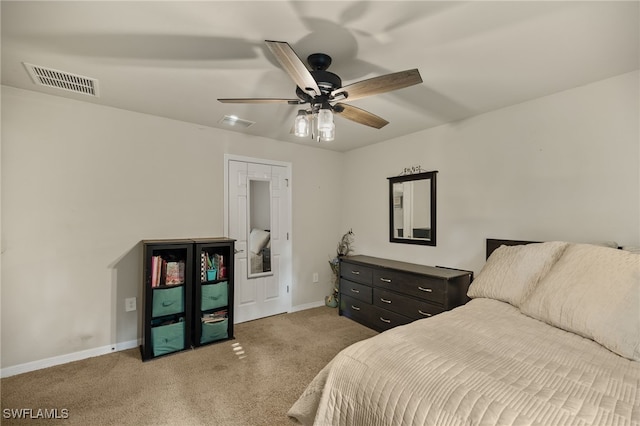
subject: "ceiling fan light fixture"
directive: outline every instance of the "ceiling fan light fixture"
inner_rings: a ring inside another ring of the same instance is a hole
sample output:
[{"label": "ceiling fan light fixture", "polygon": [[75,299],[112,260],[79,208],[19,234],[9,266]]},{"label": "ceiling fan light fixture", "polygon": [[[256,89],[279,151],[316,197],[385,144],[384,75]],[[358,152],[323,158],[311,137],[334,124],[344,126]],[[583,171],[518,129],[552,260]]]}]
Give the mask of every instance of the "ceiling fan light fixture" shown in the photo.
[{"label": "ceiling fan light fixture", "polygon": [[317,124],[319,133],[325,130],[329,130],[334,127],[333,118],[333,113],[328,105],[324,105],[318,112],[317,117]]},{"label": "ceiling fan light fixture", "polygon": [[310,123],[309,114],[304,110],[299,110],[294,122],[294,132],[295,136],[302,137],[308,137],[310,133]]},{"label": "ceiling fan light fixture", "polygon": [[334,112],[344,118],[379,130],[389,122],[369,112],[347,104],[342,104],[338,101],[349,99],[353,100],[401,89],[410,86],[423,83],[418,68],[382,75],[342,86],[342,81],[339,76],[327,70],[332,61],[329,55],[322,53],[315,53],[308,56],[309,69],[287,42],[266,40],[267,47],[283,69],[296,84],[295,92],[298,99],[268,98],[219,98],[218,101],[225,103],[285,103],[289,105],[297,105],[310,104],[307,110],[299,110],[289,134],[301,137],[310,136],[322,142],[335,140],[335,126],[333,120]]},{"label": "ceiling fan light fixture", "polygon": [[320,142],[330,142],[334,140],[335,136],[335,124],[331,122],[331,126],[328,127],[323,129],[319,130],[318,134],[318,138]]}]

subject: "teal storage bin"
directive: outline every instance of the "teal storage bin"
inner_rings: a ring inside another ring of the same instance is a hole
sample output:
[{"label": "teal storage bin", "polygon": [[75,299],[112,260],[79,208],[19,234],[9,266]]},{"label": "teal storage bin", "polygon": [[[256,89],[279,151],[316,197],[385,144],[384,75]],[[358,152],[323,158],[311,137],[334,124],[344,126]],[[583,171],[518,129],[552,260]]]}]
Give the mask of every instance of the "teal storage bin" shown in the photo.
[{"label": "teal storage bin", "polygon": [[151,328],[151,337],[154,356],[157,356],[185,349],[185,322],[179,322],[177,323]]},{"label": "teal storage bin", "polygon": [[205,284],[201,285],[201,311],[205,311],[222,307],[228,305],[228,283],[226,281],[214,284]]},{"label": "teal storage bin", "polygon": [[179,313],[184,312],[184,286],[178,286],[176,287],[163,289],[157,288],[153,290],[152,312],[152,316],[155,317]]},{"label": "teal storage bin", "polygon": [[228,319],[223,319],[225,320],[219,322],[213,323],[202,323],[202,332],[200,342],[202,344],[228,338]]}]

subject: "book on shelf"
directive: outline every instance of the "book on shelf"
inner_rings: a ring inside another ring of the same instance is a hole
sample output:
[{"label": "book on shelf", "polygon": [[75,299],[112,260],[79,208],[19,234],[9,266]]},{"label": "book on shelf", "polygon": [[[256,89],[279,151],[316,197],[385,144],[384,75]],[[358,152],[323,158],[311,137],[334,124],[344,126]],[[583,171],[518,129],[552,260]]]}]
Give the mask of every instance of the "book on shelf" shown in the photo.
[{"label": "book on shelf", "polygon": [[222,311],[218,311],[211,313],[207,314],[203,314],[201,319],[203,323],[214,323],[223,321],[228,318],[228,315],[227,310],[220,310]]},{"label": "book on shelf", "polygon": [[154,288],[162,286],[167,286],[183,284],[185,283],[185,270],[186,266],[184,260],[168,261],[159,255],[157,256],[152,256],[151,261],[151,287]]},{"label": "book on shelf", "polygon": [[166,265],[167,261],[165,259],[161,258],[159,263],[159,267],[160,271],[158,275],[158,285],[163,285],[166,281]]},{"label": "book on shelf", "polygon": [[222,255],[217,255],[218,257],[218,279],[222,279],[226,277],[226,267],[224,263],[224,256]]},{"label": "book on shelf", "polygon": [[[226,267],[224,261],[224,256],[220,254],[215,253],[211,254],[205,251],[201,252],[201,282],[205,282],[210,281],[221,279],[226,277]],[[211,271],[216,271],[214,276],[211,278]]]},{"label": "book on shelf", "polygon": [[161,285],[163,281],[164,276],[163,269],[164,271],[164,266],[166,262],[161,256],[157,255],[158,256],[152,256],[151,261],[151,287],[157,287]]},{"label": "book on shelf", "polygon": [[157,268],[158,256],[152,256],[151,261],[151,286],[153,287],[157,286],[158,279],[157,278],[157,272],[158,272]]},{"label": "book on shelf", "polygon": [[205,282],[207,280],[206,276],[207,264],[207,254],[204,250],[200,253],[200,257],[201,269],[200,267],[201,273],[201,282]]},{"label": "book on shelf", "polygon": [[166,274],[165,285],[171,285],[184,284],[185,280],[185,261],[170,261],[166,263]]}]

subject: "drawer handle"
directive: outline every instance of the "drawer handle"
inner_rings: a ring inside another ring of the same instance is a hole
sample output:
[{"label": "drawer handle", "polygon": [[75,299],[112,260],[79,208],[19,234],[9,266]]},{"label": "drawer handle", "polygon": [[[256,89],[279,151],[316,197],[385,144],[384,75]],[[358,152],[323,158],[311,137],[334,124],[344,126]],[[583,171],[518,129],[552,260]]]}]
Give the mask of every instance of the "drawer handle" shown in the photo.
[{"label": "drawer handle", "polygon": [[354,310],[359,311],[362,309],[356,306],[352,305],[351,305],[351,308]]},{"label": "drawer handle", "polygon": [[432,314],[421,311],[423,310],[418,310],[418,312],[422,315],[427,317],[431,317],[432,315]]},{"label": "drawer handle", "polygon": [[352,288],[351,291],[352,292],[358,294],[356,293],[360,293],[360,291],[356,289]]},{"label": "drawer handle", "polygon": [[355,275],[359,275],[360,273],[359,271],[353,270],[350,272]]},{"label": "drawer handle", "polygon": [[393,281],[390,279],[384,278],[380,278],[380,282],[381,281],[388,283],[390,283]]},{"label": "drawer handle", "polygon": [[391,300],[383,299],[385,298],[380,298],[381,301],[388,304],[391,304],[392,302]]},{"label": "drawer handle", "polygon": [[391,320],[386,319],[382,317],[380,317],[380,320],[386,323],[391,323]]},{"label": "drawer handle", "polygon": [[430,288],[426,288],[419,286],[418,285],[418,289],[422,291],[431,293],[432,291],[432,289]]}]

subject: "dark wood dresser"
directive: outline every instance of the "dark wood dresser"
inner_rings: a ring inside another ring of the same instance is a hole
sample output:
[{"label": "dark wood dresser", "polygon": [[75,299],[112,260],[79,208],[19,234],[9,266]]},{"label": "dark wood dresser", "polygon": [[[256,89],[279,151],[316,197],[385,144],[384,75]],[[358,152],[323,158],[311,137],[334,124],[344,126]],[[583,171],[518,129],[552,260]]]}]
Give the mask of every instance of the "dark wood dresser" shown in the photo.
[{"label": "dark wood dresser", "polygon": [[420,319],[429,317],[464,304],[468,299],[466,295],[473,272],[448,268],[427,266],[361,255],[340,258],[340,296],[339,313],[377,331],[382,331]]}]

